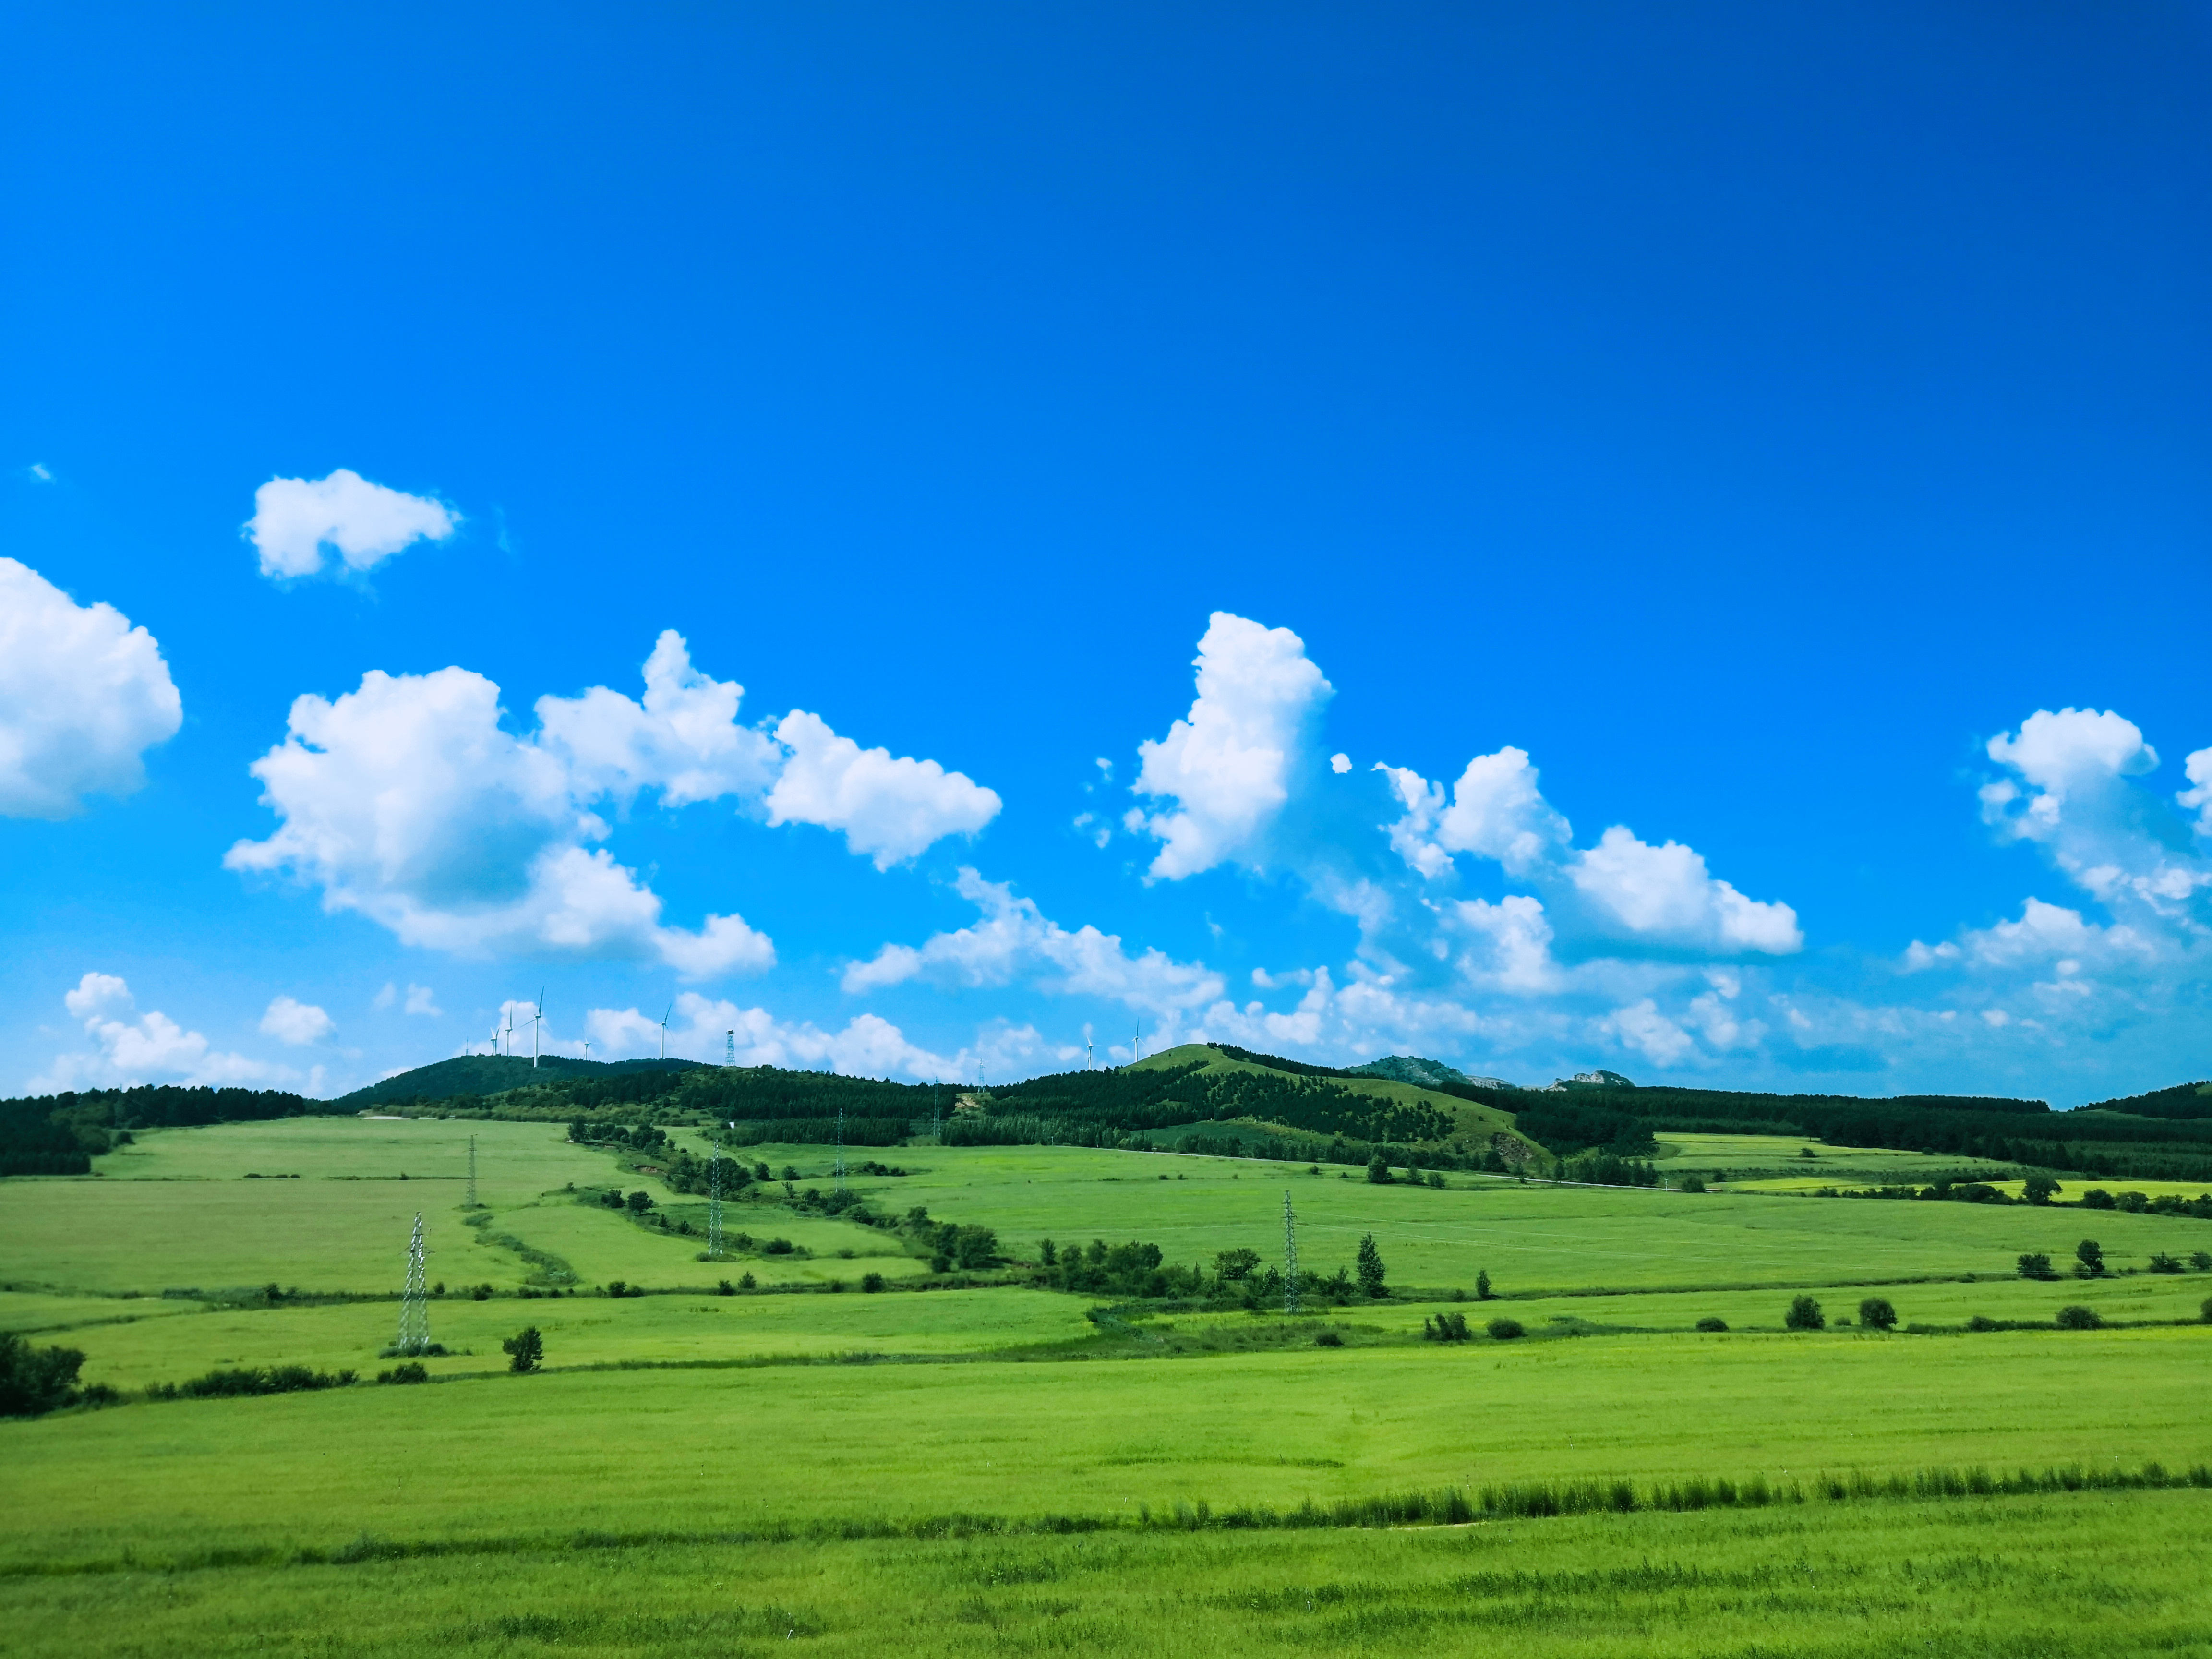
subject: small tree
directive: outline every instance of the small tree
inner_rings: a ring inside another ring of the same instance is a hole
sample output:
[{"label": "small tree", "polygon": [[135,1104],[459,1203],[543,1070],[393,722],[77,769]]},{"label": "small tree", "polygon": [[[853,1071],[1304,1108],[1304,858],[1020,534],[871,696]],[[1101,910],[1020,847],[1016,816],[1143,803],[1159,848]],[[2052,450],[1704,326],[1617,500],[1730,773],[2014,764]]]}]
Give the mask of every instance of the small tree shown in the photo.
[{"label": "small tree", "polygon": [[2201,1249],[2192,1252],[2191,1258],[2191,1265],[2199,1271],[2212,1270],[2212,1253]]},{"label": "small tree", "polygon": [[1371,1298],[1380,1298],[1387,1294],[1385,1285],[1386,1269],[1372,1234],[1363,1235],[1358,1251],[1356,1272],[1362,1290]]},{"label": "small tree", "polygon": [[1379,1152],[1372,1159],[1368,1167],[1368,1180],[1376,1184],[1391,1184],[1395,1178],[1388,1164]]},{"label": "small tree", "polygon": [[26,1339],[10,1333],[0,1333],[0,1416],[34,1416],[70,1403],[75,1397],[78,1372],[85,1357],[83,1351],[61,1346],[33,1347]]},{"label": "small tree", "polygon": [[2154,1273],[2179,1274],[2184,1271],[2184,1265],[2180,1260],[2166,1252],[2154,1252],[2148,1260],[2148,1270]]},{"label": "small tree", "polygon": [[1680,1183],[1680,1190],[1687,1193],[1703,1193],[1707,1190],[1706,1184],[1703,1177],[1694,1174],[1683,1176]]},{"label": "small tree", "polygon": [[1824,1329],[1826,1322],[1819,1301],[1808,1295],[1799,1295],[1793,1299],[1785,1317],[1786,1328],[1791,1330],[1814,1331]]},{"label": "small tree", "polygon": [[2024,1195],[2026,1201],[2032,1205],[2041,1206],[2049,1204],[2056,1194],[2063,1189],[2059,1182],[2047,1176],[2039,1174],[2033,1174],[2027,1176],[2024,1183]]},{"label": "small tree", "polygon": [[1486,1270],[1479,1270],[1476,1281],[1476,1297],[1479,1301],[1492,1300],[1493,1293],[1491,1278]]},{"label": "small tree", "polygon": [[1897,1322],[1897,1315],[1893,1304],[1887,1298],[1870,1297],[1861,1300],[1858,1310],[1859,1322],[1863,1326],[1882,1331],[1893,1330]]},{"label": "small tree", "polygon": [[2071,1304],[2060,1309],[2055,1322],[2058,1328],[2075,1330],[2096,1329],[2102,1328],[2103,1321],[2095,1310],[2081,1304]]},{"label": "small tree", "polygon": [[537,1327],[526,1327],[515,1335],[502,1340],[502,1350],[510,1356],[510,1370],[516,1373],[529,1373],[538,1369],[542,1362],[544,1349],[542,1336]]},{"label": "small tree", "polygon": [[1490,1321],[1486,1327],[1487,1333],[1494,1340],[1505,1341],[1519,1339],[1524,1334],[1524,1329],[1519,1322],[1508,1317],[1500,1317]]},{"label": "small tree", "polygon": [[1225,1283],[1237,1283],[1244,1279],[1260,1267],[1260,1259],[1256,1252],[1248,1248],[1239,1248],[1218,1253],[1215,1259],[1218,1276]]},{"label": "small tree", "polygon": [[641,1190],[629,1193],[626,1200],[627,1206],[634,1214],[641,1215],[653,1207],[653,1201],[649,1193]]},{"label": "small tree", "polygon": [[2081,1276],[2093,1278],[2102,1277],[2106,1270],[2100,1246],[2096,1241],[2085,1239],[2078,1244],[2075,1254],[2077,1258],[2077,1273]]},{"label": "small tree", "polygon": [[2021,1255],[2017,1258],[2019,1275],[2025,1279],[2041,1280],[2053,1279],[2057,1277],[2047,1253],[2029,1253]]}]

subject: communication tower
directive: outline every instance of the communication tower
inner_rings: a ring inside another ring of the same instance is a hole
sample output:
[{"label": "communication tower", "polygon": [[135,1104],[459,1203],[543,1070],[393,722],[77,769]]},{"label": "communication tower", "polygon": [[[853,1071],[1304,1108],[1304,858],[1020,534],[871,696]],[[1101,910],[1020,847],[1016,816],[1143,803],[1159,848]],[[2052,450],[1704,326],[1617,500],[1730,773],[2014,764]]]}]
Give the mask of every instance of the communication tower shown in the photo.
[{"label": "communication tower", "polygon": [[417,1212],[413,1223],[406,1286],[404,1293],[396,1349],[400,1355],[422,1355],[429,1346],[425,1247],[422,1215]]},{"label": "communication tower", "polygon": [[1286,1314],[1298,1314],[1301,1310],[1299,1273],[1295,1231],[1295,1219],[1291,1194],[1286,1188],[1284,1197],[1285,1262],[1285,1310]]},{"label": "communication tower", "polygon": [[726,1031],[726,1051],[725,1064],[726,1067],[734,1068],[736,1063],[735,1055],[734,1032],[733,1028]]}]

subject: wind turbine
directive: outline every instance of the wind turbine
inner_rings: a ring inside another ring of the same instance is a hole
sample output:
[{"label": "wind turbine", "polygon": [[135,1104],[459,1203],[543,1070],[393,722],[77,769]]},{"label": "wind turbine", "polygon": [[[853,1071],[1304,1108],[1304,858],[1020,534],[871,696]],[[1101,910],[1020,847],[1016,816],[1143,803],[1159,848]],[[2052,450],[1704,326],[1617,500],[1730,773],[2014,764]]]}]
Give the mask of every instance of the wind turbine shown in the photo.
[{"label": "wind turbine", "polygon": [[511,1006],[504,1011],[506,1025],[503,1036],[505,1040],[501,1053],[510,1055],[512,1051],[512,1036],[514,1030],[512,1023],[512,1012]]},{"label": "wind turbine", "polygon": [[672,1000],[665,1012],[663,1020],[659,1023],[660,1033],[660,1050],[659,1058],[665,1060],[666,1056],[666,1043],[667,1028],[670,1017],[672,1013]]},{"label": "wind turbine", "polygon": [[582,1045],[584,1051],[583,1058],[587,1064],[589,1058],[589,1039],[582,1039]]},{"label": "wind turbine", "polygon": [[541,993],[532,1013],[532,1030],[533,1048],[532,1060],[533,1070],[538,1067],[539,1053],[539,1029],[543,1020],[543,986]]}]

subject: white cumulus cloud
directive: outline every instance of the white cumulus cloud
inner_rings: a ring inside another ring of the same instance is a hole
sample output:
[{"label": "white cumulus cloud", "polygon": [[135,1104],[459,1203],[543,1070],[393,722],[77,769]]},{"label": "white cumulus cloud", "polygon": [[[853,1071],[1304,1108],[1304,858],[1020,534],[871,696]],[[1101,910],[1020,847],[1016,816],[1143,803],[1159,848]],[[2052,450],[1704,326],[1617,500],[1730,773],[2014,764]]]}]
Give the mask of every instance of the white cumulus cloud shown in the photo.
[{"label": "white cumulus cloud", "polygon": [[274,477],[256,490],[256,511],[243,530],[258,553],[261,574],[276,579],[313,575],[324,567],[324,546],[334,548],[346,567],[363,572],[420,538],[442,539],[453,533],[460,516],[441,502],[375,484],[349,469],[338,468],[320,480]]},{"label": "white cumulus cloud", "polygon": [[[810,1021],[784,1021],[763,1006],[748,1007],[688,992],[677,997],[668,1035],[669,1054],[720,1063],[733,1034],[737,1064],[800,1069],[829,1068],[845,1075],[903,1078],[913,1081],[973,1082],[979,1068],[999,1081],[1034,1069],[1036,1059],[1050,1052],[1032,1027],[995,1024],[951,1054],[937,1053],[910,1042],[897,1026],[871,1012],[854,1016],[842,1028],[829,1030]],[[659,1022],[633,1007],[625,1010],[592,1009],[586,1024],[594,1048],[611,1057],[655,1055],[662,1038]]]},{"label": "white cumulus cloud", "polygon": [[921,979],[947,987],[996,986],[1032,977],[1048,992],[1114,1000],[1135,1011],[1160,1014],[1195,1007],[1221,995],[1224,981],[1202,964],[1178,963],[1155,948],[1132,955],[1119,939],[1088,925],[1071,932],[1042,916],[1034,900],[1015,897],[1010,885],[987,882],[972,867],[959,871],[957,890],[984,914],[975,927],[935,935],[918,947],[888,943],[872,959],[848,966],[842,981],[848,994]]},{"label": "white cumulus cloud", "polygon": [[297,1073],[235,1054],[215,1051],[204,1034],[186,1030],[160,1011],[150,1011],[134,1019],[135,1000],[124,978],[88,971],[63,999],[70,1015],[82,1022],[91,1048],[56,1055],[47,1072],[25,1085],[33,1095],[89,1088],[120,1088],[175,1081],[194,1085],[265,1085],[297,1080]]},{"label": "white cumulus cloud", "polygon": [[126,795],[143,786],[143,753],[174,735],[181,725],[181,701],[155,638],[106,603],[80,606],[39,574],[13,558],[0,557],[0,816],[58,819],[79,811],[87,794]]},{"label": "white cumulus cloud", "polygon": [[772,966],[773,944],[735,915],[709,915],[696,932],[665,925],[661,898],[600,844],[615,833],[601,806],[626,811],[648,789],[667,807],[727,798],[772,823],[802,822],[843,830],[852,848],[885,867],[950,835],[974,832],[1000,810],[997,795],[935,763],[861,750],[813,715],[793,710],[770,736],[737,722],[743,687],[696,672],[681,635],[663,632],[645,665],[642,702],[603,687],[537,701],[538,730],[519,736],[504,726],[498,686],[458,666],[418,676],[368,672],[358,689],[331,700],[309,694],[294,702],[287,738],[252,766],[282,824],[267,840],[237,843],[225,860],[233,869],[285,876],[321,887],[326,908],[364,914],[409,943],[466,954],[543,953],[657,959],[694,978]]},{"label": "white cumulus cloud", "polygon": [[335,1032],[335,1023],[323,1007],[301,1003],[287,994],[273,998],[258,1024],[262,1033],[290,1045],[307,1045],[320,1041]]},{"label": "white cumulus cloud", "polygon": [[1747,951],[1784,955],[1801,949],[1804,940],[1793,909],[1785,903],[1750,900],[1727,882],[1711,876],[1703,858],[1692,848],[1670,841],[1656,848],[1643,842],[1621,825],[1606,830],[1596,847],[1580,852],[1567,866],[1567,876],[1579,892],[1638,937],[1724,952]]},{"label": "white cumulus cloud", "polygon": [[482,676],[455,667],[418,677],[370,671],[358,690],[331,701],[310,694],[295,701],[286,740],[251,767],[283,825],[265,841],[238,842],[224,860],[235,870],[286,875],[322,887],[325,908],[361,912],[410,944],[468,954],[535,951],[654,957],[691,975],[769,965],[773,945],[735,916],[710,916],[697,933],[660,925],[661,901],[606,852],[581,844],[604,837],[608,827],[575,799],[574,775],[562,754],[502,729],[497,686]]},{"label": "white cumulus cloud", "polygon": [[1176,879],[1202,872],[1235,857],[1255,860],[1261,836],[1290,797],[1291,770],[1307,726],[1334,691],[1296,634],[1224,612],[1214,612],[1195,658],[1197,694],[1186,717],[1174,721],[1164,740],[1142,742],[1137,793],[1174,805],[1148,815],[1133,814],[1131,827],[1146,831],[1164,843],[1149,869],[1152,877]]},{"label": "white cumulus cloud", "polygon": [[775,736],[790,755],[766,801],[771,824],[797,822],[842,831],[853,853],[871,856],[878,870],[918,855],[941,837],[976,833],[999,812],[1001,802],[994,792],[933,761],[891,757],[885,749],[862,750],[853,739],[838,736],[818,715],[794,710],[776,726]]}]

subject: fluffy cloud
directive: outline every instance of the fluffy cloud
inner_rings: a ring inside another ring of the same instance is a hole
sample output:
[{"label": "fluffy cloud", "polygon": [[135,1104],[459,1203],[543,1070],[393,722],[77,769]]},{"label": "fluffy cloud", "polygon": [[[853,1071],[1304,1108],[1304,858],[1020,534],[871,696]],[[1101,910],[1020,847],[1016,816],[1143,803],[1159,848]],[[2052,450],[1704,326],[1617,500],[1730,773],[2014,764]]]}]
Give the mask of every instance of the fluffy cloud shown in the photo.
[{"label": "fluffy cloud", "polygon": [[[2013,775],[1988,782],[1980,792],[1984,817],[2002,837],[2039,843],[2058,868],[2087,892],[2140,925],[2178,921],[2191,914],[2199,896],[2212,886],[2212,865],[2191,847],[2190,827],[2147,790],[2130,781],[2157,768],[2157,754],[2134,724],[2116,713],[2068,708],[2030,714],[2016,734],[2002,733],[1988,743],[1987,755]],[[2175,797],[2185,809],[2212,802],[2212,750],[2190,756],[2185,772],[2195,787]]]},{"label": "fluffy cloud", "polygon": [[1784,903],[1750,900],[1725,881],[1711,877],[1702,856],[1674,841],[1652,848],[1620,825],[1606,830],[1596,847],[1581,852],[1567,865],[1566,874],[1578,891],[1636,936],[1723,952],[1750,951],[1784,955],[1801,949],[1804,941],[1792,908]]},{"label": "fluffy cloud", "polygon": [[1334,691],[1296,635],[1223,612],[1212,614],[1195,659],[1197,695],[1187,716],[1174,722],[1164,739],[1141,743],[1138,793],[1175,803],[1171,810],[1132,814],[1131,828],[1149,833],[1164,843],[1151,866],[1152,877],[1176,879],[1202,872],[1235,857],[1256,863],[1260,838],[1290,797],[1291,769],[1308,726]]},{"label": "fluffy cloud", "polygon": [[1003,986],[1017,977],[1036,977],[1047,992],[1109,1000],[1137,1012],[1161,1015],[1195,1007],[1221,995],[1224,981],[1201,964],[1177,963],[1154,948],[1132,957],[1118,938],[1086,925],[1072,933],[1043,917],[1033,900],[1014,897],[1010,885],[986,882],[972,867],[961,869],[957,890],[984,914],[977,926],[933,936],[919,948],[890,944],[871,960],[849,966],[843,975],[843,989],[853,994],[920,978],[945,987]]},{"label": "fluffy cloud", "polygon": [[843,831],[851,852],[872,856],[878,870],[918,855],[938,840],[955,834],[973,835],[998,814],[1001,803],[996,793],[933,761],[891,757],[885,749],[862,750],[853,740],[839,736],[817,715],[794,710],[776,726],[775,737],[790,756],[766,801],[771,823],[802,823]]},{"label": "fluffy cloud", "polygon": [[80,606],[33,570],[11,558],[0,557],[0,816],[59,819],[77,811],[88,793],[128,794],[143,785],[143,752],[174,735],[181,725],[181,701],[155,639],[106,603]]},{"label": "fluffy cloud", "polygon": [[335,1032],[335,1023],[322,1007],[300,1002],[287,994],[273,998],[258,1024],[262,1033],[290,1045],[305,1045],[319,1042]]},{"label": "fluffy cloud", "polygon": [[979,829],[999,808],[997,795],[936,764],[860,750],[815,717],[796,710],[779,725],[789,744],[737,724],[742,687],[696,672],[681,636],[663,633],[647,663],[642,703],[605,688],[538,701],[538,730],[520,737],[503,728],[498,686],[458,666],[417,677],[371,671],[354,693],[295,700],[286,740],[252,766],[282,824],[267,840],[236,844],[225,860],[234,870],[288,876],[321,887],[325,908],[366,915],[408,943],[467,954],[532,953],[656,959],[691,977],[764,969],[775,962],[772,943],[735,915],[710,915],[696,933],[663,924],[661,900],[599,843],[613,834],[600,804],[626,809],[648,788],[671,806],[731,797],[775,822],[803,821],[844,830],[854,851],[872,854],[878,867],[916,854],[943,836]]},{"label": "fluffy cloud", "polygon": [[2212,746],[2191,753],[2185,762],[2185,774],[2193,787],[2178,793],[2177,802],[2185,808],[2197,812],[2196,832],[2201,836],[2212,836]]},{"label": "fluffy cloud", "polygon": [[737,724],[742,685],[714,680],[693,668],[684,637],[669,629],[661,632],[644,667],[646,690],[641,703],[604,687],[592,688],[577,698],[540,697],[534,708],[540,722],[539,746],[566,762],[568,791],[585,800],[606,796],[626,806],[646,787],[659,788],[664,805],[673,807],[731,796],[757,797],[774,780],[781,755],[775,744],[758,731]]},{"label": "fluffy cloud", "polygon": [[256,513],[242,529],[258,553],[261,574],[276,579],[312,575],[324,568],[324,545],[333,547],[347,568],[363,572],[420,538],[440,540],[452,534],[460,517],[443,504],[371,483],[349,469],[339,468],[320,480],[275,477],[256,490]]},{"label": "fluffy cloud", "polygon": [[215,1052],[204,1035],[186,1030],[157,1010],[131,1019],[136,1002],[124,978],[88,971],[63,999],[70,1017],[81,1021],[92,1046],[89,1051],[58,1054],[47,1072],[25,1085],[33,1095],[98,1087],[118,1088],[163,1082],[208,1085],[266,1084],[296,1080],[297,1073],[233,1053]]},{"label": "fluffy cloud", "polygon": [[605,836],[608,826],[576,800],[577,780],[561,751],[502,730],[497,686],[470,671],[450,667],[423,677],[368,672],[358,690],[330,701],[310,694],[295,701],[286,740],[251,767],[283,823],[267,841],[239,842],[224,860],[235,870],[283,874],[322,887],[325,908],[360,912],[408,943],[467,954],[529,951],[656,958],[691,975],[767,966],[774,959],[771,943],[734,916],[710,916],[698,933],[660,925],[661,901],[605,852],[580,844]]},{"label": "fluffy cloud", "polygon": [[[677,997],[667,1042],[670,1054],[718,1062],[724,1059],[727,1037],[734,1036],[737,1064],[802,1069],[827,1068],[852,1076],[901,1076],[917,1081],[970,1082],[979,1072],[1000,1079],[1036,1068],[1036,1062],[1048,1057],[1062,1063],[1079,1050],[1048,1048],[1033,1028],[996,1024],[951,1054],[938,1054],[910,1042],[898,1027],[870,1012],[854,1016],[841,1030],[827,1030],[810,1022],[785,1022],[761,1006],[742,1008],[732,1002],[687,993]],[[626,1010],[593,1009],[586,1021],[593,1046],[610,1056],[658,1054],[661,1027],[634,1006]]]},{"label": "fluffy cloud", "polygon": [[1408,769],[1377,764],[1389,782],[1401,816],[1384,828],[1394,852],[1427,880],[1433,881],[1454,871],[1453,855],[1462,853],[1498,863],[1507,875],[1578,901],[1576,917],[1607,936],[1657,946],[1721,953],[1791,954],[1804,942],[1794,910],[1785,903],[1751,900],[1725,880],[1715,878],[1696,850],[1672,841],[1653,847],[1620,824],[1607,829],[1593,848],[1575,850],[1570,824],[1543,797],[1526,752],[1509,747],[1471,760],[1449,793]]},{"label": "fluffy cloud", "polygon": [[[431,988],[410,983],[406,989],[403,1011],[405,1014],[442,1017],[443,1011],[436,1005],[434,990]],[[400,994],[395,983],[387,982],[373,1000],[373,1006],[381,1012],[400,1005]]]}]

